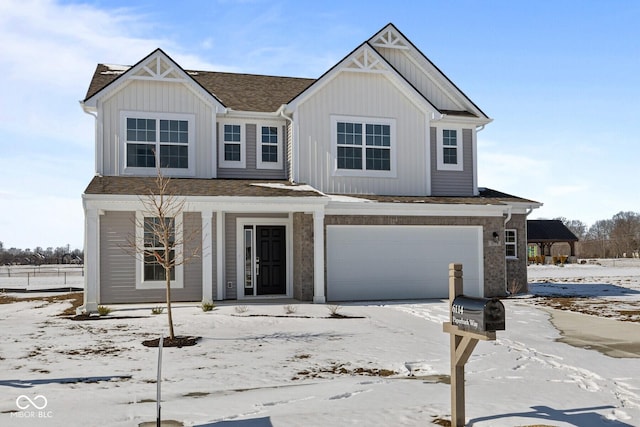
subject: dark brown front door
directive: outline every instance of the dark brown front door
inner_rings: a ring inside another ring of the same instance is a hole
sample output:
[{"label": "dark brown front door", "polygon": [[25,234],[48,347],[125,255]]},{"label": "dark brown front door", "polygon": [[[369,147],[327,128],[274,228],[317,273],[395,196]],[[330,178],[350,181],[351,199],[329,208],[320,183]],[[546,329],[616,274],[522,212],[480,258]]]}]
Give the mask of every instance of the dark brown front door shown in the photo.
[{"label": "dark brown front door", "polygon": [[256,263],[257,295],[282,294],[286,294],[286,241],[285,226],[256,226]]}]

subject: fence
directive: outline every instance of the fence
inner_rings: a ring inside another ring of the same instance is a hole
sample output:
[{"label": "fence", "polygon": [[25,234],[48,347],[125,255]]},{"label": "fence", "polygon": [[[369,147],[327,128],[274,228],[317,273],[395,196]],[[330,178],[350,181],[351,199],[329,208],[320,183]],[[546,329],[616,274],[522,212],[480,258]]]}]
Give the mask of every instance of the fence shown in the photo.
[{"label": "fence", "polygon": [[0,267],[0,288],[48,287],[65,286],[70,286],[81,287],[83,283],[84,269],[83,265],[55,265],[25,266],[19,265],[17,266],[6,266]]}]

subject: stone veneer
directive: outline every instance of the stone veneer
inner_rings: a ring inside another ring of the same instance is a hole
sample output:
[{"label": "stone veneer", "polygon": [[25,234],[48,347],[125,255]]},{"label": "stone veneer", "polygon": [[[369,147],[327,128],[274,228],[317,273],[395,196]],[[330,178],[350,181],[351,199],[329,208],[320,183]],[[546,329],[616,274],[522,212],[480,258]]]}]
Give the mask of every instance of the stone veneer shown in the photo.
[{"label": "stone veneer", "polygon": [[303,301],[312,301],[314,289],[314,255],[313,232],[313,216],[309,214],[297,213],[293,213],[293,297],[298,300]]}]

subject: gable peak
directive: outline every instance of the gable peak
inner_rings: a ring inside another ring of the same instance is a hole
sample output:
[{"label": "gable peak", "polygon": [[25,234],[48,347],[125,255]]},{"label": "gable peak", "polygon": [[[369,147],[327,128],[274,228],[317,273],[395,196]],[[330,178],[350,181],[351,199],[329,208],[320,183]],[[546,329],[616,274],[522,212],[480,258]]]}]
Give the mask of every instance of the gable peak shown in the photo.
[{"label": "gable peak", "polygon": [[380,47],[394,49],[403,49],[405,50],[410,48],[409,44],[402,35],[395,27],[393,24],[389,24],[380,31],[369,40],[372,45],[376,47]]},{"label": "gable peak", "polygon": [[368,45],[364,44],[361,48],[356,50],[347,60],[344,65],[345,69],[364,71],[385,71],[387,68],[376,52]]},{"label": "gable peak", "polygon": [[157,80],[184,80],[183,74],[181,68],[174,62],[160,49],[156,49],[155,51],[137,65],[135,70],[132,71],[131,77],[133,78]]}]

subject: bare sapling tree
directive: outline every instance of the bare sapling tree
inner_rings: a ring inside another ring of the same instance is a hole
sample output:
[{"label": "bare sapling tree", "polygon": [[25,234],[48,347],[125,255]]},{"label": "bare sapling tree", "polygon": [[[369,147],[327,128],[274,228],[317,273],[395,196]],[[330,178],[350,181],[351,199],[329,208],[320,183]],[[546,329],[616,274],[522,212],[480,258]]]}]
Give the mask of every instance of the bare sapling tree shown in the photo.
[{"label": "bare sapling tree", "polygon": [[125,249],[143,264],[142,280],[164,281],[165,285],[167,312],[170,340],[175,340],[171,300],[171,282],[176,279],[176,267],[183,265],[199,256],[199,244],[190,244],[196,240],[200,240],[199,229],[187,230],[183,226],[183,213],[185,209],[185,198],[172,193],[170,178],[163,176],[159,168],[153,184],[147,190],[148,194],[139,197],[143,206],[142,213],[135,216],[135,235],[128,239]]}]

